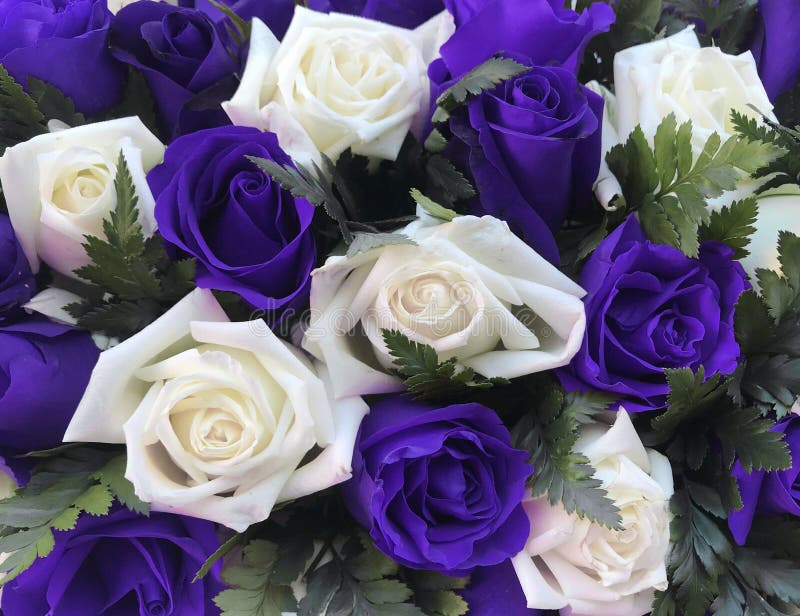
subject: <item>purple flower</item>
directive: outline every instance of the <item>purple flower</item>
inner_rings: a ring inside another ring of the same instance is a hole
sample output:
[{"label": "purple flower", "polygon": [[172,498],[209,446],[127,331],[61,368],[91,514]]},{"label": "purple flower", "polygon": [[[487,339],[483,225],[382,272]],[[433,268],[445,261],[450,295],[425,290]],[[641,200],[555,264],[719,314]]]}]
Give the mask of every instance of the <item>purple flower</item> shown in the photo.
[{"label": "purple flower", "polygon": [[445,9],[443,0],[309,0],[308,7],[314,10],[325,12],[334,12],[351,14],[409,29],[415,28]]},{"label": "purple flower", "polygon": [[750,473],[745,472],[738,460],[735,464],[732,473],[738,481],[743,504],[742,509],[730,512],[728,518],[729,527],[734,538],[738,544],[743,545],[747,538],[755,515],[778,515],[785,514],[800,517],[800,416],[792,414],[777,424],[772,430],[785,434],[784,439],[788,446],[792,461],[792,467],[786,470],[769,472],[761,470],[754,470]]},{"label": "purple flower", "polygon": [[478,404],[459,404],[438,408],[398,396],[385,399],[373,406],[362,424],[353,457],[353,478],[343,486],[345,502],[358,522],[368,528],[377,547],[397,562],[409,567],[434,570],[455,575],[464,573],[477,566],[494,565],[518,553],[524,546],[529,533],[529,524],[521,504],[530,467],[526,463],[527,454],[511,448],[509,432],[492,410]]},{"label": "purple flower", "polygon": [[[26,86],[29,78],[34,77],[54,85],[74,101],[77,110],[87,114],[95,114],[112,106],[121,97],[125,71],[110,54],[107,45],[108,31],[111,15],[104,0],[0,0],[0,63],[21,85]],[[91,88],[87,83],[87,77],[91,77]]]},{"label": "purple flower", "polygon": [[110,30],[110,43],[112,52],[117,59],[142,71],[155,99],[162,132],[173,137],[201,129],[230,123],[220,106],[221,102],[230,98],[238,85],[234,73],[240,69],[240,62],[231,55],[221,32],[206,14],[198,10],[175,7],[167,3],[141,0],[121,9],[114,18]]},{"label": "purple flower", "polygon": [[30,317],[22,321],[0,326],[0,440],[0,450],[28,451],[58,446],[81,398],[97,359],[99,352],[88,333],[68,326],[52,322],[40,317]]},{"label": "purple flower", "polygon": [[737,366],[739,348],[734,336],[734,308],[741,293],[749,287],[742,266],[733,259],[733,250],[717,241],[701,244],[699,259],[688,258],[675,248],[647,241],[636,216],[632,215],[602,242],[586,263],[580,277],[580,284],[588,292],[584,300],[587,319],[586,334],[580,349],[569,366],[558,371],[559,378],[566,389],[587,389],[607,391],[618,395],[629,412],[663,408],[668,388],[664,373],[664,368],[705,368],[706,376],[716,373],[731,374]]},{"label": "purple flower", "polygon": [[49,556],[39,560],[2,590],[2,610],[10,616],[41,616],[46,613],[61,616],[85,616],[91,614],[114,616],[191,616],[220,614],[212,599],[223,587],[220,578],[221,560],[202,581],[192,583],[192,579],[203,563],[219,546],[214,524],[204,521],[176,515],[156,513],[143,517],[121,508],[104,517],[81,516],[74,530],[55,533],[55,547]]},{"label": "purple flower", "polygon": [[[480,202],[474,209],[475,214],[489,214],[507,221],[513,231],[552,263],[558,261],[558,250],[553,237],[571,210],[587,206],[591,202],[592,186],[600,167],[603,99],[580,84],[572,72],[558,67],[533,67],[530,71],[474,99],[468,106],[468,114],[455,117],[451,124],[452,131],[462,141],[455,148],[466,152],[454,156],[467,160],[467,165],[481,195]],[[522,64],[530,64],[529,60],[517,57]]]},{"label": "purple flower", "polygon": [[753,42],[752,51],[757,63],[760,77],[771,100],[775,100],[780,94],[793,88],[800,77],[800,56],[797,52],[796,42],[792,34],[800,32],[800,0],[760,0],[759,5],[759,13],[761,17]]},{"label": "purple flower", "polygon": [[29,263],[16,237],[8,216],[0,214],[0,323],[12,312],[30,299],[36,291],[36,283],[30,268]]},{"label": "purple flower", "polygon": [[505,561],[501,564],[489,567],[480,567],[473,570],[470,575],[470,581],[467,587],[459,593],[469,605],[469,616],[538,616],[544,612],[540,610],[527,608],[527,603],[518,578],[510,561]]},{"label": "purple flower", "polygon": [[[266,2],[262,0],[222,0],[221,4],[228,6],[240,17],[247,21],[256,17],[265,23],[278,39],[282,39],[291,21],[296,4],[295,0],[270,0]],[[228,16],[209,0],[179,0],[179,5],[198,9],[206,13],[218,26],[223,28]]]},{"label": "purple flower", "polygon": [[296,199],[245,157],[250,156],[265,158],[283,164],[291,164],[290,158],[279,148],[276,136],[253,128],[226,126],[190,134],[177,139],[166,150],[164,162],[149,172],[148,182],[156,200],[155,216],[171,257],[193,256],[198,262],[196,282],[199,287],[235,292],[255,307],[277,313],[298,306],[307,301],[310,278],[316,255],[314,239],[309,229],[315,207],[303,199]]}]

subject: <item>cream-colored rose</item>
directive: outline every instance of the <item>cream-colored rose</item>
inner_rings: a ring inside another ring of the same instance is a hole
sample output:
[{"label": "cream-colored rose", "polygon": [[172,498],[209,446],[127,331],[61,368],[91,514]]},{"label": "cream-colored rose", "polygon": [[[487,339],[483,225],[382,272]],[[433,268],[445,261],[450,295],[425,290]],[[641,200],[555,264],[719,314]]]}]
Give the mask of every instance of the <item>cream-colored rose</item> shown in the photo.
[{"label": "cream-colored rose", "polygon": [[60,130],[41,135],[7,149],[0,159],[0,179],[12,225],[34,272],[38,272],[40,259],[57,271],[73,277],[73,271],[90,262],[82,246],[86,235],[104,237],[102,222],[117,207],[114,181],[119,152],[124,154],[137,193],[141,224],[146,235],[155,231],[154,201],[146,181],[146,173],[163,159],[164,147],[136,116]]},{"label": "cream-colored rose", "polygon": [[669,546],[669,499],[674,491],[671,467],[666,457],[643,446],[626,411],[620,408],[613,426],[591,425],[585,428],[575,448],[590,460],[596,471],[596,476],[620,509],[623,531],[614,531],[568,513],[560,506],[550,506],[544,497],[525,501],[524,506],[531,521],[531,535],[525,550],[512,560],[530,608],[547,609],[562,609],[562,614],[573,616],[639,616],[650,612],[654,590],[667,588],[666,558]]},{"label": "cream-colored rose", "polygon": [[662,119],[674,112],[679,123],[691,120],[693,127],[693,145],[696,156],[714,131],[724,139],[734,133],[730,118],[731,108],[753,117],[759,117],[748,105],[752,104],[765,113],[771,113],[772,107],[758,74],[754,58],[749,50],[737,56],[724,53],[717,47],[701,48],[693,28],[689,27],[673,36],[629,48],[617,53],[614,59],[614,77],[617,129],[620,139],[625,139],[638,124],[651,141]]},{"label": "cream-colored rose", "polygon": [[[332,401],[323,382],[324,369],[316,370],[297,350],[276,337],[262,321],[231,323],[209,291],[197,289],[138,334],[101,354],[85,393],[64,437],[65,441],[126,443],[128,455],[127,478],[133,483],[137,495],[156,510],[185,514],[218,522],[239,531],[267,518],[276,502],[295,499],[348,479],[356,434],[367,407],[359,397]],[[316,457],[302,464],[316,446],[323,449]]]},{"label": "cream-colored rose", "polygon": [[452,20],[444,12],[413,31],[350,15],[320,13],[298,6],[286,35],[280,43],[260,19],[253,19],[249,54],[240,86],[232,99],[222,105],[234,124],[256,127],[277,133],[281,147],[296,161],[305,164],[319,160],[319,151],[334,159],[349,147],[356,154],[394,160],[409,129],[419,134],[428,113],[429,89],[427,66],[452,31]]},{"label": "cream-colored rose", "polygon": [[328,366],[337,397],[396,391],[402,388],[399,380],[388,372],[394,367],[381,330],[398,330],[408,338],[432,346],[442,360],[452,357],[483,375],[511,378],[566,365],[578,350],[586,326],[582,301],[583,290],[514,235],[503,221],[490,217],[463,216],[442,224],[425,215],[401,231],[414,241],[413,245],[388,245],[352,257],[334,256],[312,274],[311,299],[311,319],[303,339],[303,347]]},{"label": "cream-colored rose", "polygon": [[788,184],[766,192],[758,196],[758,215],[754,226],[756,230],[750,239],[750,243],[747,250],[751,253],[741,261],[751,280],[755,282],[755,270],[760,267],[777,271],[781,270],[778,258],[778,245],[779,231],[784,230],[796,234],[800,234],[800,187]]}]

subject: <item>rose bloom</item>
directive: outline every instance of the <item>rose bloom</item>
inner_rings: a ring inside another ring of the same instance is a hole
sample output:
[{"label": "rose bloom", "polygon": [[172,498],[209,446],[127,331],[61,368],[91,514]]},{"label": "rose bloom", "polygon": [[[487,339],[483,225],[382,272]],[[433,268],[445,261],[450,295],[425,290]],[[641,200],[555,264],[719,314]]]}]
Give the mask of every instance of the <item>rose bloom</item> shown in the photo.
[{"label": "rose bloom", "polygon": [[588,293],[585,299],[587,332],[580,349],[569,366],[559,369],[556,375],[567,390],[600,390],[616,394],[631,413],[664,408],[669,388],[663,371],[667,368],[705,368],[706,374],[731,374],[738,365],[739,349],[734,332],[735,306],[741,293],[749,287],[743,267],[733,257],[733,249],[719,242],[703,242],[697,259],[687,257],[674,247],[649,242],[634,214],[602,241],[586,262],[579,280]]},{"label": "rose bloom", "polygon": [[[209,291],[197,289],[144,330],[115,347],[103,352],[63,440],[67,441],[126,443],[128,454],[127,478],[133,483],[137,495],[156,510],[189,515],[219,522],[239,532],[268,517],[276,502],[294,499],[323,489],[349,478],[354,437],[367,406],[358,398],[330,402],[325,387],[317,372],[298,351],[276,337],[262,321],[231,323]],[[315,446],[322,448],[321,454],[302,464]]]},{"label": "rose bloom", "polygon": [[654,589],[663,590],[667,588],[666,560],[669,547],[669,500],[673,492],[672,470],[667,458],[654,450],[644,447],[625,410],[620,408],[612,427],[595,424],[584,427],[575,449],[589,459],[609,496],[619,506],[623,530],[613,530],[566,512],[561,505],[551,506],[544,497],[528,500],[524,504],[531,522],[531,535],[525,550],[512,560],[530,608],[561,609],[571,616],[640,616],[651,611]]},{"label": "rose bloom", "polygon": [[[55,86],[74,102],[77,110],[88,115],[95,115],[117,103],[122,94],[125,75],[124,67],[115,61],[108,48],[108,33],[111,16],[104,0],[0,0],[0,63],[19,84],[26,88],[29,78],[34,77]],[[90,88],[86,78],[91,78]]]},{"label": "rose bloom", "polygon": [[750,238],[750,242],[746,249],[751,253],[740,261],[753,282],[755,279],[755,272],[757,268],[765,268],[777,271],[781,269],[778,257],[778,243],[780,231],[786,231],[796,234],[800,234],[800,219],[797,215],[800,210],[800,188],[795,184],[787,184],[758,195],[758,211],[756,221],[754,225],[756,231]]},{"label": "rose bloom", "polygon": [[401,381],[388,373],[394,366],[381,330],[398,330],[409,339],[432,346],[442,360],[452,357],[483,375],[511,378],[566,365],[578,349],[584,330],[583,290],[513,234],[506,223],[491,217],[463,216],[442,224],[424,214],[401,232],[414,241],[414,245],[386,245],[352,257],[331,256],[323,267],[312,273],[311,298],[311,319],[303,339],[303,347],[327,365],[337,397],[402,390]]},{"label": "rose bloom", "polygon": [[394,160],[409,130],[420,133],[428,113],[429,84],[426,72],[428,63],[436,52],[440,25],[446,22],[444,13],[413,31],[349,15],[318,13],[298,6],[286,35],[280,43],[260,20],[254,19],[247,64],[239,88],[233,98],[223,105],[234,124],[252,126],[277,133],[281,147],[296,161],[305,164],[319,159],[319,151],[334,160],[349,147],[356,154]]},{"label": "rose bloom", "polygon": [[2,589],[2,610],[10,616],[41,616],[46,613],[61,616],[87,616],[94,613],[112,616],[131,616],[137,614],[151,616],[209,616],[220,614],[212,599],[225,588],[220,579],[221,561],[217,562],[203,579],[193,583],[194,575],[219,546],[215,526],[208,522],[191,518],[154,513],[147,517],[137,515],[125,509],[116,508],[107,516],[82,515],[73,530],[56,532],[54,550],[45,558],[36,560],[29,568]]},{"label": "rose bloom", "polygon": [[36,284],[27,259],[16,237],[9,219],[6,215],[0,215],[0,323],[10,316],[36,293]]},{"label": "rose bloom", "polygon": [[434,570],[452,575],[463,575],[476,566],[495,565],[516,554],[525,544],[530,529],[521,503],[532,468],[526,463],[528,453],[511,448],[509,431],[492,409],[475,403],[439,407],[414,401],[404,396],[387,397],[372,406],[361,428],[353,456],[353,479],[341,487],[345,504],[359,523],[368,529],[377,547],[395,561],[413,568]]},{"label": "rose bloom", "polygon": [[0,180],[12,225],[34,273],[38,272],[41,259],[57,272],[74,277],[73,270],[90,263],[82,245],[86,235],[105,237],[102,223],[116,207],[115,179],[119,154],[123,154],[130,171],[138,199],[139,220],[146,235],[155,231],[154,202],[144,174],[163,159],[164,147],[136,116],[76,127],[40,135],[7,149],[0,159]]}]

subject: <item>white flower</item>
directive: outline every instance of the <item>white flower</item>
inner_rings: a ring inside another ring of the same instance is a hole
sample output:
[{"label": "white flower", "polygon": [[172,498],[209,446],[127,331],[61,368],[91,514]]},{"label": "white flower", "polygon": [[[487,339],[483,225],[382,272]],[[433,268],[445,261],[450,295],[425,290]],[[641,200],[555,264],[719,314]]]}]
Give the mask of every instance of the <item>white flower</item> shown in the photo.
[{"label": "white flower", "polygon": [[763,268],[781,271],[778,255],[778,240],[780,231],[785,230],[795,234],[800,234],[800,188],[796,185],[786,185],[769,191],[758,196],[758,215],[754,226],[756,231],[750,238],[750,244],[746,247],[750,254],[740,261],[753,282],[756,283],[755,272],[756,268]]},{"label": "white flower", "polygon": [[[277,338],[262,321],[231,323],[209,291],[197,289],[138,334],[101,354],[87,389],[65,435],[65,441],[126,443],[128,454],[127,476],[141,499],[151,503],[155,510],[179,513],[219,522],[240,532],[252,524],[267,518],[276,502],[293,499],[327,488],[350,477],[352,452],[359,424],[367,409],[360,397],[331,402],[320,374],[297,350]],[[324,449],[316,458],[300,466],[315,445]]]},{"label": "white flower", "polygon": [[398,330],[410,339],[433,346],[441,360],[456,356],[460,363],[484,375],[510,378],[566,365],[579,348],[585,330],[585,314],[581,298],[585,292],[513,234],[506,223],[492,217],[461,216],[445,224],[435,224],[425,215],[401,231],[414,241],[414,245],[388,245],[351,257],[331,256],[322,268],[312,272],[311,319],[303,340],[303,347],[328,365],[337,397],[401,390],[400,381],[387,372],[394,367],[381,333],[383,329]]},{"label": "white flower", "polygon": [[444,12],[413,31],[350,15],[318,13],[298,6],[286,35],[280,43],[259,19],[253,19],[249,54],[240,86],[232,99],[222,105],[234,124],[256,127],[277,133],[282,148],[300,163],[318,162],[320,151],[335,160],[347,147],[357,154],[394,160],[409,129],[419,134],[428,113],[429,89],[427,66],[452,31],[452,20]]},{"label": "white flower", "polygon": [[151,235],[155,229],[154,202],[146,181],[146,173],[163,159],[164,147],[136,116],[70,128],[40,135],[6,150],[0,161],[0,179],[12,225],[34,272],[38,272],[40,259],[59,272],[74,277],[73,271],[90,262],[82,246],[86,235],[104,237],[102,222],[116,207],[114,181],[119,153],[123,151],[138,197],[138,205],[143,231]]},{"label": "white flower", "polygon": [[669,499],[673,492],[672,470],[667,458],[654,450],[644,448],[625,409],[620,408],[613,426],[592,425],[585,428],[576,446],[590,461],[596,470],[596,476],[620,509],[623,530],[615,531],[568,513],[560,506],[550,506],[545,497],[526,501],[524,505],[531,521],[531,535],[525,550],[512,560],[530,608],[561,609],[571,616],[639,616],[650,612],[654,589],[664,590],[667,586],[666,561],[669,544]]},{"label": "white flower", "polygon": [[[668,114],[674,113],[679,124],[691,120],[693,153],[696,158],[709,137],[715,131],[724,141],[734,133],[729,114],[732,109],[751,117],[759,117],[750,104],[774,120],[772,106],[758,74],[755,60],[749,50],[737,56],[724,53],[717,47],[700,47],[692,26],[669,37],[622,50],[614,57],[614,85],[616,97],[607,91],[603,92],[606,104],[604,117],[603,148],[606,153],[617,141],[624,142],[638,124],[652,145],[657,127]],[[607,167],[603,164],[595,188],[598,199],[605,207],[620,188]],[[726,202],[730,202],[731,195],[726,195]],[[744,194],[753,192],[751,186]]]}]

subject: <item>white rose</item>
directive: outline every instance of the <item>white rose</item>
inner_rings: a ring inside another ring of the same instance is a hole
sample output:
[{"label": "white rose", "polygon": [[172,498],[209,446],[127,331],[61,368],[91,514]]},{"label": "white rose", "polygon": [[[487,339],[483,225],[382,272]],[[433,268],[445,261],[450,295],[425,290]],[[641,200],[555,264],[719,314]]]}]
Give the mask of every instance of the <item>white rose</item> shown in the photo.
[{"label": "white rose", "polygon": [[[691,119],[693,152],[696,159],[710,135],[715,132],[724,140],[734,133],[729,114],[732,109],[756,119],[760,116],[748,105],[752,105],[774,120],[771,104],[758,74],[755,60],[749,50],[737,56],[726,54],[716,47],[701,48],[692,26],[669,37],[622,50],[614,57],[614,84],[616,96],[606,90],[602,92],[606,102],[603,131],[603,149],[605,153],[618,142],[624,142],[638,124],[651,144],[658,126],[667,115],[674,113],[679,124]],[[595,194],[605,208],[616,193],[621,192],[618,182],[603,163],[595,187]],[[751,194],[755,186],[747,183],[738,194],[727,193],[721,200],[713,200],[712,207]],[[597,84],[592,88],[599,91]]]},{"label": "white rose", "polygon": [[73,271],[89,262],[82,245],[86,235],[104,237],[102,222],[116,207],[114,181],[119,153],[123,151],[138,197],[138,205],[143,231],[151,235],[155,229],[154,201],[146,181],[146,173],[163,159],[164,146],[136,116],[70,128],[38,136],[7,149],[0,159],[0,180],[14,230],[34,272],[38,272],[40,259],[57,271],[74,278]]},{"label": "white rose", "polygon": [[[319,374],[297,350],[277,338],[262,321],[231,323],[209,291],[197,289],[138,334],[101,354],[85,393],[65,435],[65,441],[126,443],[128,454],[127,478],[134,484],[137,495],[158,510],[185,514],[218,522],[240,532],[252,524],[267,518],[276,502],[295,499],[348,479],[356,433],[367,408],[359,397],[331,402]],[[316,445],[324,451],[301,467],[301,463]]]},{"label": "white rose", "polygon": [[416,245],[388,245],[352,257],[332,256],[323,267],[312,273],[311,298],[311,319],[302,346],[328,366],[337,397],[401,390],[400,381],[387,372],[395,366],[382,337],[382,329],[398,330],[410,339],[433,346],[441,360],[456,356],[462,364],[484,375],[511,378],[566,365],[579,348],[585,329],[583,290],[513,234],[506,223],[492,217],[462,216],[441,225],[425,216],[402,230]]},{"label": "white rose", "polygon": [[793,184],[788,184],[758,195],[758,214],[754,226],[756,231],[750,238],[750,244],[746,247],[750,254],[740,261],[751,279],[755,282],[755,269],[762,268],[781,271],[778,255],[778,244],[779,232],[783,230],[800,235],[800,187]]},{"label": "white rose", "polygon": [[673,492],[672,470],[667,458],[654,450],[644,448],[625,409],[620,408],[613,426],[590,425],[586,427],[576,446],[591,462],[604,487],[620,509],[623,530],[615,531],[568,513],[560,506],[550,506],[545,497],[523,502],[531,522],[531,535],[525,550],[512,560],[530,608],[561,609],[571,616],[639,616],[650,612],[654,589],[664,590],[667,586],[666,559],[669,546],[669,499]]},{"label": "white rose", "polygon": [[750,50],[737,56],[724,53],[717,47],[701,48],[693,28],[690,27],[670,37],[625,49],[617,53],[614,59],[614,84],[616,95],[617,130],[621,139],[626,139],[638,123],[651,140],[662,119],[674,112],[679,124],[691,119],[693,127],[693,146],[696,156],[714,131],[724,139],[734,133],[729,113],[733,109],[752,117],[759,117],[748,105],[752,104],[765,113],[771,112],[772,107],[758,74],[756,64]]},{"label": "white rose", "polygon": [[320,151],[334,160],[349,147],[356,154],[394,160],[409,129],[420,134],[428,112],[429,94],[428,65],[438,51],[438,43],[443,42],[452,31],[452,20],[444,12],[413,31],[350,15],[320,13],[298,6],[286,35],[280,43],[259,19],[253,19],[249,54],[240,86],[232,99],[222,105],[234,124],[256,127],[277,133],[282,148],[300,163],[318,162]]}]

